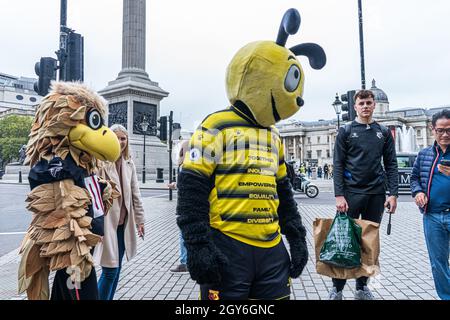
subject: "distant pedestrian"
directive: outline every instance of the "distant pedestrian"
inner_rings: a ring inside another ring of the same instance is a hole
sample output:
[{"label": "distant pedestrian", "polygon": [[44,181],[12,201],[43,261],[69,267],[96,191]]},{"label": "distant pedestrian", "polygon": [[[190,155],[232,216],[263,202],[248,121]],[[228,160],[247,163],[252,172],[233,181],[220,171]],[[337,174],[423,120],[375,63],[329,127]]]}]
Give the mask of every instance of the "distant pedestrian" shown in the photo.
[{"label": "distant pedestrian", "polygon": [[312,170],[310,166],[308,166],[307,170],[309,180],[310,179],[312,174]]},{"label": "distant pedestrian", "polygon": [[322,167],[320,166],[319,165],[317,170],[318,178],[322,178]]},{"label": "distant pedestrian", "polygon": [[[179,232],[179,245],[180,249],[179,264],[175,267],[169,270],[172,272],[175,273],[188,273],[187,260],[187,252],[181,232]],[[184,160],[185,156],[188,151],[189,147],[189,140],[184,140],[180,145],[180,149],[178,155],[177,164],[178,162],[178,173],[180,173],[182,169],[182,164]],[[169,184],[169,189],[175,189],[177,186],[175,182]]]},{"label": "distant pedestrian", "polygon": [[324,167],[323,171],[324,173],[324,179],[328,179],[328,175],[329,169],[327,164],[325,164]]},{"label": "distant pedestrian", "polygon": [[306,173],[306,169],[304,165],[302,164],[300,168],[300,173],[304,175]]},{"label": "distant pedestrian", "polygon": [[116,183],[121,194],[119,198],[114,200],[112,207],[104,219],[104,233],[103,242],[96,246],[95,256],[99,257],[102,268],[102,273],[98,282],[99,296],[100,300],[113,300],[119,280],[123,257],[126,252],[128,262],[136,255],[137,249],[137,239],[136,232],[143,240],[145,232],[144,225],[145,220],[144,213],[135,165],[129,154],[128,132],[123,126],[115,124],[110,129],[116,134],[120,144],[121,150],[121,155],[115,163],[111,162],[104,162],[100,170],[100,176],[105,176]]},{"label": "distant pedestrian", "polygon": [[416,203],[423,214],[423,224],[425,237],[429,255],[434,282],[438,296],[443,300],[450,300],[450,279],[449,258],[450,244],[449,246],[450,234],[450,165],[442,163],[446,161],[450,163],[450,109],[445,109],[433,115],[432,120],[432,129],[435,140],[432,146],[422,149],[419,153],[415,161],[411,177],[411,191]]}]

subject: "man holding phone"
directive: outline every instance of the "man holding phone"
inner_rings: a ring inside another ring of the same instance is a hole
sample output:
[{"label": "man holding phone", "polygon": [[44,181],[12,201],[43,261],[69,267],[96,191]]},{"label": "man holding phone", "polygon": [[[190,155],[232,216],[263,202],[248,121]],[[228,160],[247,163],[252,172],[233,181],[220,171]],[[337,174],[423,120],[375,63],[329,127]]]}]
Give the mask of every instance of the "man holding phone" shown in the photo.
[{"label": "man holding phone", "polygon": [[411,179],[411,191],[416,203],[423,214],[423,218],[424,232],[428,250],[434,280],[437,293],[440,298],[444,300],[450,300],[450,279],[449,256],[450,247],[449,243],[450,235],[450,147],[450,109],[444,109],[432,116],[432,129],[435,140],[432,146],[425,148],[419,152],[414,164]]}]

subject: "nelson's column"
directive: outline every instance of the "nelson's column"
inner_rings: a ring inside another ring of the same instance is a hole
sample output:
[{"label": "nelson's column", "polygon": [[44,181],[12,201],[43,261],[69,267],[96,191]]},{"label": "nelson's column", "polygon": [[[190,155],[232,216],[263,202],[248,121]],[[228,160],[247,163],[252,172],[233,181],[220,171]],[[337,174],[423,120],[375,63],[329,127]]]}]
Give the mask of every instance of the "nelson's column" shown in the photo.
[{"label": "nelson's column", "polygon": [[138,175],[141,176],[144,162],[143,155],[144,134],[141,123],[145,122],[149,124],[145,133],[146,137],[145,160],[146,177],[148,181],[156,181],[156,168],[164,168],[164,173],[168,175],[168,155],[167,146],[156,137],[156,130],[157,120],[160,115],[160,101],[170,93],[160,88],[157,82],[151,81],[145,70],[146,42],[146,0],[123,0],[122,61],[122,69],[115,80],[109,82],[107,87],[98,92],[108,101],[108,126],[115,124],[122,124],[128,131],[131,154],[136,165]]}]

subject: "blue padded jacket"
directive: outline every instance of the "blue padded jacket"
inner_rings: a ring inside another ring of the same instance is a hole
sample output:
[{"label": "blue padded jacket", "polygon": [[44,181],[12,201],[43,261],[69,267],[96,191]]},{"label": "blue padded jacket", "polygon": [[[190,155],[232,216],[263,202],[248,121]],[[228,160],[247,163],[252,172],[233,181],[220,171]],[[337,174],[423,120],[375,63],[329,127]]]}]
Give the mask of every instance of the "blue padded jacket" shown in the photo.
[{"label": "blue padded jacket", "polygon": [[[417,193],[422,192],[426,194],[429,200],[431,183],[433,176],[434,170],[437,164],[437,160],[439,159],[437,145],[436,141],[432,146],[422,149],[419,153],[414,163],[412,172],[411,177],[411,185],[412,197],[415,197]],[[427,212],[427,205],[423,208],[419,208],[422,214]]]}]

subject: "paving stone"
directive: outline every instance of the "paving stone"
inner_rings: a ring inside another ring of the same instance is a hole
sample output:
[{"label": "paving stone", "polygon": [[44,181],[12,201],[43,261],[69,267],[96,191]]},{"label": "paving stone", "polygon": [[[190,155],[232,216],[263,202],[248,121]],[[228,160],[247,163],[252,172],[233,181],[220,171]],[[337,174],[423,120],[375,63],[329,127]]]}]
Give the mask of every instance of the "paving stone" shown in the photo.
[{"label": "paving stone", "polygon": [[[138,241],[137,256],[129,262],[125,261],[122,267],[121,276],[115,298],[122,300],[132,299],[181,300],[197,300],[199,295],[199,286],[191,280],[189,274],[172,274],[168,270],[179,263],[179,231],[174,218],[176,203],[160,198],[144,198],[143,202],[146,209],[146,229],[152,240]],[[388,219],[383,219],[380,229],[381,245],[380,264],[382,273],[370,281],[369,285],[378,299],[394,300],[399,299],[423,299],[430,300],[438,298],[436,294],[423,233],[421,216],[413,203],[400,202],[393,223],[393,229],[390,237],[385,234]],[[306,228],[308,249],[311,254],[303,273],[299,279],[292,279],[291,298],[299,300],[318,299],[325,299],[332,285],[330,278],[317,274],[315,269],[314,244],[312,233],[312,223],[316,217],[333,217],[335,210],[334,205],[300,205],[299,210]],[[25,299],[25,295],[17,295],[17,269],[20,258],[11,252],[10,259],[0,265],[0,299]],[[355,280],[349,280],[344,290],[344,298],[349,301],[354,299]],[[101,268],[96,268],[98,276],[101,272]]]}]

